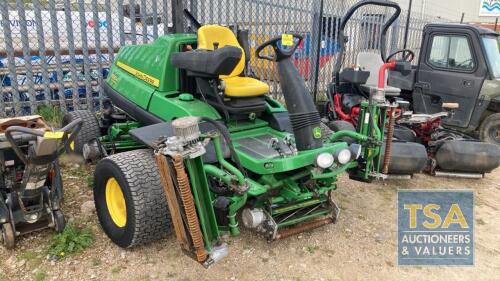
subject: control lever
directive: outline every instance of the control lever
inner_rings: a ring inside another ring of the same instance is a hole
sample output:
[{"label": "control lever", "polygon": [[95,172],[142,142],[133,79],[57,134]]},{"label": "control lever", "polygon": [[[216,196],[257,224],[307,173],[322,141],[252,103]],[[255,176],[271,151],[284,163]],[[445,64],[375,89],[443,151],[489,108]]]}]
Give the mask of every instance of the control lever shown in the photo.
[{"label": "control lever", "polygon": [[442,106],[442,108],[448,112],[448,117],[451,118],[454,116],[455,112],[455,110],[459,108],[459,104],[457,103],[443,103]]}]

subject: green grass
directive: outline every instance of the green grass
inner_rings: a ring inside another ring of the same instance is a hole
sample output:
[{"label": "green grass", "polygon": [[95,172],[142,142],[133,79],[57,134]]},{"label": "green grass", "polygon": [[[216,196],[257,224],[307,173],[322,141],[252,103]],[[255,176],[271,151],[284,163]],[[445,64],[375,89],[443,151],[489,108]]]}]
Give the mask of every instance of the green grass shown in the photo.
[{"label": "green grass", "polygon": [[314,254],[319,248],[318,246],[307,246],[307,250],[310,254]]},{"label": "green grass", "polygon": [[86,177],[87,182],[87,186],[91,189],[93,189],[94,185],[94,177],[91,175],[90,175]]},{"label": "green grass", "polygon": [[101,260],[97,258],[93,258],[92,260],[92,264],[93,266],[97,266],[101,265]]},{"label": "green grass", "polygon": [[42,254],[37,253],[33,251],[27,251],[22,253],[17,256],[18,260],[26,260],[27,265],[31,268],[35,268],[42,264],[44,258]]},{"label": "green grass", "polygon": [[89,247],[93,244],[94,240],[94,236],[90,228],[80,228],[72,224],[68,224],[62,233],[57,234],[52,237],[50,246],[49,253],[50,254],[59,258],[62,258],[68,255],[74,254],[80,252]]},{"label": "green grass", "polygon": [[34,277],[35,281],[42,281],[46,280],[47,276],[47,273],[44,271],[40,270],[36,272]]},{"label": "green grass", "polygon": [[118,274],[121,270],[121,267],[119,266],[112,268],[111,272],[114,274]]},{"label": "green grass", "polygon": [[476,220],[477,224],[480,225],[485,225],[486,224],[483,219],[480,218]]},{"label": "green grass", "polygon": [[37,108],[36,114],[40,115],[48,125],[55,127],[61,127],[63,118],[64,116],[64,112],[58,107],[50,105],[42,105]]}]

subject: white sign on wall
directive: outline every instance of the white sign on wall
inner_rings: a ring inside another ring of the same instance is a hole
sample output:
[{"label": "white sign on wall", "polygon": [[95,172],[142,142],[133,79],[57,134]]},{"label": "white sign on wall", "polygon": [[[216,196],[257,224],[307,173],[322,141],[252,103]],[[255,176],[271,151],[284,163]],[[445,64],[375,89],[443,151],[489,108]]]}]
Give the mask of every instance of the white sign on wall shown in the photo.
[{"label": "white sign on wall", "polygon": [[479,0],[480,4],[479,16],[492,17],[500,17],[500,0]]}]

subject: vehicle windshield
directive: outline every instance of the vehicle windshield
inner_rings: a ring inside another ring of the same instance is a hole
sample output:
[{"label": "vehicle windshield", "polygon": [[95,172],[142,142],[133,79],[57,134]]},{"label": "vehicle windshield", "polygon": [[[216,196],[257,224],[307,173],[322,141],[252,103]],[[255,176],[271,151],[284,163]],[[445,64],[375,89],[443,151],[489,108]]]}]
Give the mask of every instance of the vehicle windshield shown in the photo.
[{"label": "vehicle windshield", "polygon": [[486,55],[491,73],[491,75],[495,77],[496,78],[500,78],[500,37],[496,36],[484,36],[482,40],[483,40],[484,47],[486,51]]}]

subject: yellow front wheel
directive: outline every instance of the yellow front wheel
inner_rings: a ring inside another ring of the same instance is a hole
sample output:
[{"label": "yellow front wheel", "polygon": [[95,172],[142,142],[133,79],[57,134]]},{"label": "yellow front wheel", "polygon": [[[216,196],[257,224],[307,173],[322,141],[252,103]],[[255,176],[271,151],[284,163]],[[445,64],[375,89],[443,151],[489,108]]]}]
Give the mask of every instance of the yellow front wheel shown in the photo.
[{"label": "yellow front wheel", "polygon": [[94,180],[94,197],[98,218],[103,230],[114,243],[122,247],[126,248],[152,241],[172,232],[166,199],[156,165],[152,150],[148,149],[141,149],[114,154],[99,161],[95,169]]},{"label": "yellow front wheel", "polygon": [[127,219],[126,205],[124,196],[120,186],[115,178],[113,176],[107,180],[105,194],[106,200],[106,204],[111,218],[115,224],[119,227],[123,227],[126,225]]}]

